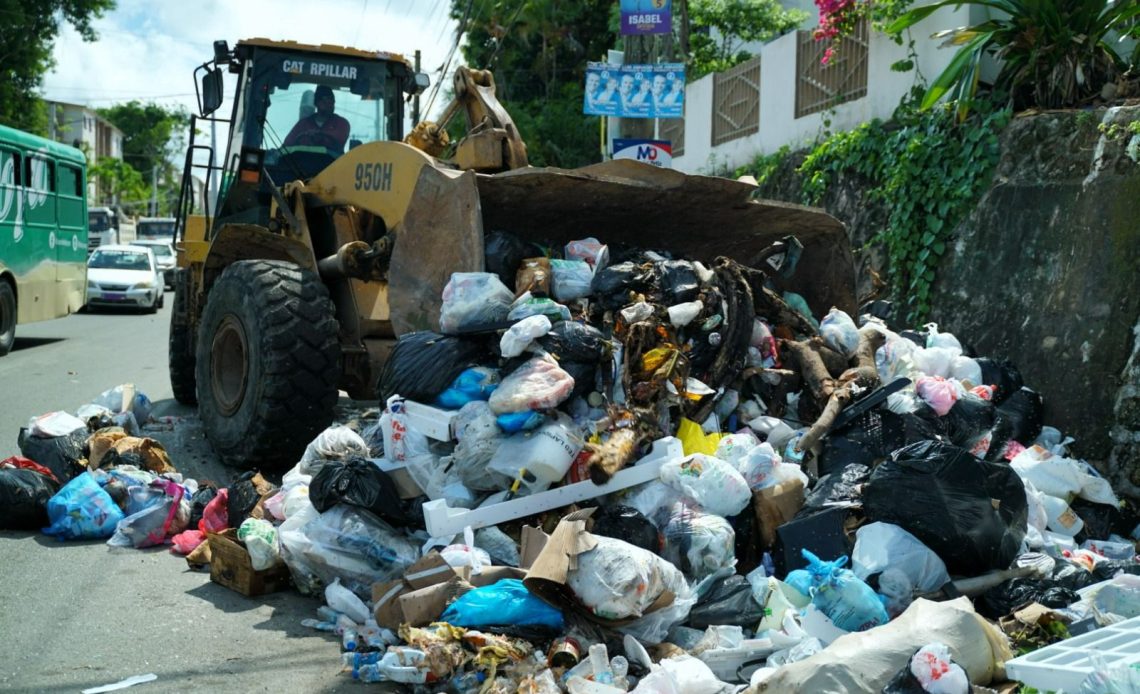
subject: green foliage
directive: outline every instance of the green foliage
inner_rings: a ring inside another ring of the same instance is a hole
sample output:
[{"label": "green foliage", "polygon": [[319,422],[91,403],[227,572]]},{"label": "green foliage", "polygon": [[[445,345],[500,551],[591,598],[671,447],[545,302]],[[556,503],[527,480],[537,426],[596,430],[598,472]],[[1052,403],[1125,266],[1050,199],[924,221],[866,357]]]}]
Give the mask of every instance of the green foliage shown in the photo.
[{"label": "green foliage", "polygon": [[689,74],[687,78],[690,82],[710,73],[723,71],[754,57],[742,47],[749,42],[764,42],[795,29],[810,15],[799,9],[786,9],[776,0],[691,0],[689,7],[691,30],[690,39]]},{"label": "green foliage", "polygon": [[1017,110],[1030,107],[1053,108],[1071,106],[1099,92],[1103,85],[1128,68],[1126,58],[1118,53],[1109,34],[1122,29],[1135,35],[1138,30],[1132,20],[1140,15],[1140,4],[1133,2],[1109,3],[1103,0],[942,0],[910,10],[887,28],[890,33],[899,34],[944,6],[975,5],[990,9],[993,17],[973,26],[937,32],[933,38],[947,38],[945,45],[960,47],[946,68],[931,84],[922,102],[922,108],[929,108],[944,97],[957,102],[959,118],[964,118],[977,89],[982,58],[990,54],[1001,61],[1001,68],[995,83],[995,90],[1008,96],[1011,106]]},{"label": "green foliage", "polygon": [[[574,2],[551,0],[495,0],[476,2],[469,0],[451,0],[451,17],[461,21],[466,17],[466,39],[462,46],[462,57],[471,68],[492,68],[496,81],[498,98],[514,119],[527,146],[530,163],[537,166],[575,167],[599,161],[598,118],[582,116],[585,66],[588,60],[597,60],[616,40],[616,20],[611,24],[611,0],[581,0]],[[450,81],[450,73],[443,78]]]},{"label": "green foliage", "polygon": [[[153,176],[157,175],[160,210],[164,213],[171,209],[180,183],[180,172],[172,162],[173,158],[183,150],[184,137],[189,125],[189,115],[183,107],[169,108],[153,103],[142,104],[136,100],[97,110],[99,114],[123,131],[123,159],[141,175],[149,188],[154,182]],[[149,199],[148,195],[130,199],[139,202]],[[140,213],[145,210],[145,204],[139,209],[131,209]]]},{"label": "green foliage", "polygon": [[46,136],[48,127],[46,107],[36,93],[41,84],[43,76],[53,67],[52,52],[62,21],[71,24],[86,41],[97,39],[90,23],[113,7],[115,0],[0,0],[0,123],[19,129]]},{"label": "green foliage", "polygon": [[835,134],[821,143],[808,155],[798,170],[803,177],[803,203],[819,204],[828,188],[840,174],[859,176],[870,184],[869,200],[883,205],[888,211],[887,226],[871,240],[886,247],[890,268],[890,284],[895,297],[908,308],[907,321],[913,324],[925,319],[931,307],[931,292],[939,259],[944,255],[953,229],[973,205],[986,184],[999,157],[998,133],[1008,121],[1009,113],[979,101],[974,115],[959,123],[951,107],[923,111],[908,102],[901,105],[890,125],[876,120],[850,131]]},{"label": "green foliage", "polygon": [[735,171],[734,178],[746,175],[750,175],[754,177],[759,185],[763,185],[771,175],[777,172],[792,153],[789,145],[783,145],[775,153],[757,156],[753,161]]},{"label": "green foliage", "polygon": [[124,160],[102,156],[94,165],[89,168],[89,178],[98,181],[98,201],[142,201],[148,199],[149,189],[141,174],[137,170]]}]

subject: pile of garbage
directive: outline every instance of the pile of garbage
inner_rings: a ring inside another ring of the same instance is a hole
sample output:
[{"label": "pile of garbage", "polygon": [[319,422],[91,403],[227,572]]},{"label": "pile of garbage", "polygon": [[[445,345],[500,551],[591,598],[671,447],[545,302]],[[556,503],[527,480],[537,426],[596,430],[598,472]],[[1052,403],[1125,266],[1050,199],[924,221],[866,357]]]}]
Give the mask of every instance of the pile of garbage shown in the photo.
[{"label": "pile of garbage", "polygon": [[105,536],[112,545],[142,547],[168,542],[194,566],[211,564],[211,579],[251,596],[292,585],[327,602],[306,625],[337,637],[346,675],[365,682],[396,682],[418,692],[643,693],[697,694],[741,691],[964,692],[1014,676],[1038,688],[1051,688],[1049,669],[1013,657],[1065,646],[1080,656],[1081,640],[1111,634],[1109,651],[1064,660],[1081,692],[1137,691],[1140,686],[1140,520],[1090,464],[1068,455],[1073,440],[1043,423],[1043,401],[1010,362],[974,356],[957,337],[934,326],[896,331],[882,302],[866,307],[858,322],[836,307],[817,320],[802,297],[775,290],[769,276],[796,262],[794,238],[778,243],[755,269],[721,258],[710,266],[649,251],[614,251],[593,238],[539,249],[502,232],[487,236],[487,273],[455,273],[443,292],[439,331],[402,335],[378,383],[383,412],[323,431],[277,485],[250,471],[223,488],[182,478],[154,440],[134,435],[148,405],[120,386],[79,411],[36,417],[20,438],[25,455],[0,472],[5,527],[39,528],[62,539]]}]

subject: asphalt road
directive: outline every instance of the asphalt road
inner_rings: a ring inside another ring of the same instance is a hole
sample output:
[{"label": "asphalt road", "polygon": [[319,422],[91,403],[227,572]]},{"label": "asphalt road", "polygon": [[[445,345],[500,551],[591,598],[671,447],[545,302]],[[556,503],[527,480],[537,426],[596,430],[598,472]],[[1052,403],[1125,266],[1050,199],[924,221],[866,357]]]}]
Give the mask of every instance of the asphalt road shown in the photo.
[{"label": "asphalt road", "polygon": [[[364,688],[339,671],[339,645],[332,638],[303,627],[298,622],[313,615],[319,602],[290,591],[250,599],[211,582],[208,572],[190,570],[184,560],[164,549],[112,549],[100,541],[64,543],[35,532],[0,532],[0,630],[6,647],[0,668],[0,691],[73,692],[152,672],[158,680],[132,687],[129,692],[313,692],[360,691]],[[227,484],[238,471],[223,467],[212,455],[193,410],[173,402],[167,375],[166,341],[172,295],[167,294],[166,308],[155,315],[100,312],[18,327],[15,349],[0,361],[0,459],[18,453],[17,434],[31,416],[55,410],[73,411],[106,389],[130,381],[153,401],[156,421],[145,432],[164,443],[175,466],[186,476]]]}]

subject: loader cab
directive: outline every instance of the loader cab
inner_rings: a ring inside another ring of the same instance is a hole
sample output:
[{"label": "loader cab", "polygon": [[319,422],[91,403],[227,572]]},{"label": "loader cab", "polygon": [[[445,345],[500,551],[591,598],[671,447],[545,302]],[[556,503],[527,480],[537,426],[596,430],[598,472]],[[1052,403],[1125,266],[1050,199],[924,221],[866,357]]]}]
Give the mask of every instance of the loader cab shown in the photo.
[{"label": "loader cab", "polygon": [[[223,42],[215,42],[215,58],[198,69],[199,105],[204,121],[221,103],[223,71],[231,73],[233,102],[232,114],[226,125],[230,128],[224,154],[211,152],[211,158],[221,174],[216,191],[206,190],[207,209],[216,211],[209,225],[212,229],[226,223],[266,224],[273,190],[295,180],[309,180],[350,149],[366,142],[404,139],[404,95],[419,92],[422,79],[401,56],[326,45],[316,46],[292,42],[252,39],[239,42],[231,52]],[[319,112],[318,94],[333,96],[333,115]],[[320,137],[289,137],[294,128]],[[216,145],[220,151],[224,145],[220,136]]]}]

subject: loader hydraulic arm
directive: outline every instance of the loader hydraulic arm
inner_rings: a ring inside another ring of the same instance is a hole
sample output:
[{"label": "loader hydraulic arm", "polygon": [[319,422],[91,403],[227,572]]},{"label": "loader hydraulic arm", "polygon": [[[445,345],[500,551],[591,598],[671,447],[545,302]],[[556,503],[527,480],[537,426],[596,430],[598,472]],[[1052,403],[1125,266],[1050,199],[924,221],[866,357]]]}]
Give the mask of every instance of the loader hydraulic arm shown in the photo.
[{"label": "loader hydraulic arm", "polygon": [[528,167],[526,147],[511,117],[496,97],[494,77],[489,70],[476,70],[459,66],[454,75],[454,97],[438,122],[425,121],[417,125],[404,141],[433,156],[441,156],[449,143],[446,128],[461,109],[465,112],[467,123],[467,134],[457,145],[453,161],[460,169],[484,172],[494,172]]}]

